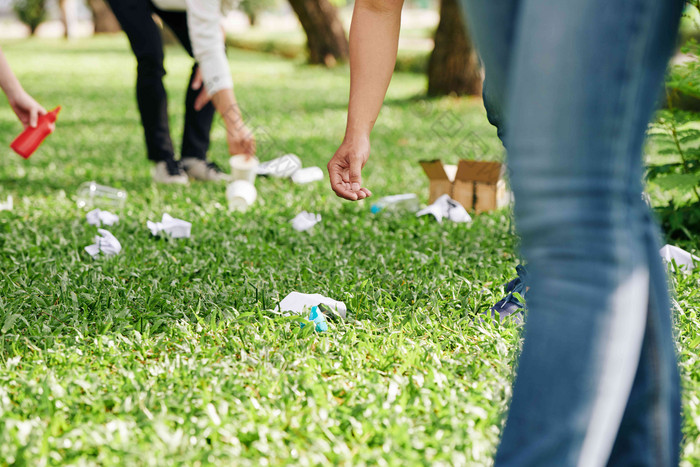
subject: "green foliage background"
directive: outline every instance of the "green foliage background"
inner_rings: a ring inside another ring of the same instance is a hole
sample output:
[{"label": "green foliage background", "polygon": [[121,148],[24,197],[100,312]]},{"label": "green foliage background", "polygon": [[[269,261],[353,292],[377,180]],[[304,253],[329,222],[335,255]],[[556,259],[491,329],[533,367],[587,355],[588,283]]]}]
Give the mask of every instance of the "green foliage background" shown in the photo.
[{"label": "green foliage background", "polygon": [[46,4],[46,0],[13,0],[13,10],[20,21],[29,26],[32,35],[41,23],[46,20],[47,15]]}]

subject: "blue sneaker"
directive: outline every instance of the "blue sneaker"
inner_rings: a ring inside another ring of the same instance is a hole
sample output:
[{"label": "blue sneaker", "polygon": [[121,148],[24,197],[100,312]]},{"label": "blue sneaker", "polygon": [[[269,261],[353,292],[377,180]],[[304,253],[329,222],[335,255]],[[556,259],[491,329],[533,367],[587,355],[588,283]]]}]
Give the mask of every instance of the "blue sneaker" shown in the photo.
[{"label": "blue sneaker", "polygon": [[524,266],[518,265],[516,269],[518,276],[506,284],[505,290],[507,294],[504,298],[500,300],[485,313],[495,319],[502,320],[507,317],[511,317],[517,324],[524,324],[524,319],[523,311],[525,310],[525,305],[513,294],[517,293],[524,299],[529,288],[526,283],[527,277],[527,271]]}]

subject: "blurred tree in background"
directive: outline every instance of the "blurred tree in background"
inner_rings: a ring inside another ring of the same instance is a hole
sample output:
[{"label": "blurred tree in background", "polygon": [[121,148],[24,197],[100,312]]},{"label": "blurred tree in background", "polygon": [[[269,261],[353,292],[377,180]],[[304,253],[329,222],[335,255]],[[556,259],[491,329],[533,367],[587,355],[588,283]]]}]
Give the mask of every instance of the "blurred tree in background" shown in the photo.
[{"label": "blurred tree in background", "polygon": [[69,38],[73,36],[78,21],[77,14],[77,0],[58,0],[61,17],[61,21],[64,27],[64,37]]},{"label": "blurred tree in background", "polygon": [[338,62],[346,62],[349,57],[349,46],[346,34],[338,15],[336,7],[327,0],[289,0],[291,6],[298,18],[305,32],[307,38],[308,60],[310,64],[321,64],[327,66],[333,66]]},{"label": "blurred tree in background", "polygon": [[255,26],[259,16],[262,12],[273,9],[277,4],[276,0],[241,0],[238,7],[247,16],[251,26]]},{"label": "blurred tree in background", "polygon": [[94,27],[94,33],[112,33],[119,32],[121,28],[118,21],[104,0],[87,0],[87,4],[92,12]]},{"label": "blurred tree in background", "polygon": [[432,96],[453,94],[460,95],[481,95],[482,83],[482,75],[479,59],[472,43],[462,16],[462,12],[457,0],[441,0],[440,7],[440,20],[434,38],[434,48],[428,64],[428,94]]},{"label": "blurred tree in background", "polygon": [[46,4],[45,0],[14,0],[13,9],[19,20],[30,28],[30,35],[34,35],[36,30],[41,23],[46,20],[47,15]]}]

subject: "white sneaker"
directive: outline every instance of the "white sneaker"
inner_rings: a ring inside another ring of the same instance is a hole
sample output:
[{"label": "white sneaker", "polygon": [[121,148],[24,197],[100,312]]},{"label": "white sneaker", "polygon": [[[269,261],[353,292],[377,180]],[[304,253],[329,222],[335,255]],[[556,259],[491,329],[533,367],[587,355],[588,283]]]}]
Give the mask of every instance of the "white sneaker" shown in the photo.
[{"label": "white sneaker", "polygon": [[181,161],[182,166],[190,179],[202,181],[230,181],[230,176],[222,171],[215,163],[196,158],[183,158]]},{"label": "white sneaker", "polygon": [[153,172],[153,178],[155,182],[166,184],[180,184],[184,185],[188,184],[188,177],[182,170],[178,162],[173,159],[162,161],[157,163]]}]

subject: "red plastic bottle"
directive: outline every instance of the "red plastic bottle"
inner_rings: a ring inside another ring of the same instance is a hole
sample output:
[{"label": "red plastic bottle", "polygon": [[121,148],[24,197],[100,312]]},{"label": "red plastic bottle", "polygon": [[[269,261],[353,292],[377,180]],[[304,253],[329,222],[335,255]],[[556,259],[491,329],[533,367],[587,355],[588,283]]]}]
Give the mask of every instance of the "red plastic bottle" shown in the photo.
[{"label": "red plastic bottle", "polygon": [[59,106],[45,115],[39,116],[36,128],[28,127],[11,143],[10,147],[22,157],[28,159],[48,135],[52,133],[55,128],[54,124],[61,107]]}]

